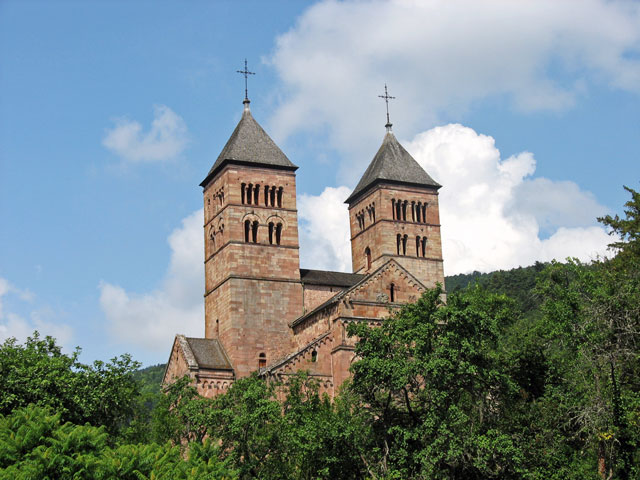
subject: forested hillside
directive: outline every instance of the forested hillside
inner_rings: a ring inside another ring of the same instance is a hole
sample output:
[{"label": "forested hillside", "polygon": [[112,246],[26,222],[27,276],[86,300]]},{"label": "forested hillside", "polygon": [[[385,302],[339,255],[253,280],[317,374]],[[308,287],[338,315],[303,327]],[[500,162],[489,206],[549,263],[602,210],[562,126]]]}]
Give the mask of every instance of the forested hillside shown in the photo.
[{"label": "forested hillside", "polygon": [[346,479],[567,480],[640,479],[640,194],[631,189],[624,218],[607,216],[599,220],[616,234],[617,256],[587,264],[571,261],[449,279],[446,305],[442,303],[440,288],[428,291],[414,304],[404,306],[378,328],[352,321],[347,332],[358,337],[351,379],[334,401],[320,395],[314,379],[301,371],[285,384],[264,381],[255,376],[237,380],[225,394],[210,400],[199,396],[186,377],[173,383],[165,393],[157,393],[162,365],[143,369],[126,354],[107,363],[81,364],[76,354],[64,354],[53,339],[34,336],[21,345],[11,339],[0,345],[0,479],[204,479],[209,478]]}]

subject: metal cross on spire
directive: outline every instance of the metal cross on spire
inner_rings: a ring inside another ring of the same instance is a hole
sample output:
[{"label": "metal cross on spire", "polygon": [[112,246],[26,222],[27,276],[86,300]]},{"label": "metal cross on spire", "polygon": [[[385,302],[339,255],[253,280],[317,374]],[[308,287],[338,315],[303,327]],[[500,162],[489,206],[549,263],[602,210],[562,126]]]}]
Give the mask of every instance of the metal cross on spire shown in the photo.
[{"label": "metal cross on spire", "polygon": [[397,97],[389,96],[388,93],[387,86],[385,82],[385,94],[383,95],[379,95],[379,97],[384,99],[386,104],[387,125],[386,123],[385,127],[386,127],[389,132],[390,130],[392,125],[390,122],[388,104],[389,106],[389,99],[394,99]]},{"label": "metal cross on spire", "polygon": [[245,79],[245,101],[242,103],[247,102],[249,102],[248,95],[248,83],[247,78],[248,80],[248,75],[255,75],[255,73],[253,72],[248,71],[247,63],[247,59],[245,59],[244,64],[244,70],[238,70],[237,73],[240,73],[244,75]]}]

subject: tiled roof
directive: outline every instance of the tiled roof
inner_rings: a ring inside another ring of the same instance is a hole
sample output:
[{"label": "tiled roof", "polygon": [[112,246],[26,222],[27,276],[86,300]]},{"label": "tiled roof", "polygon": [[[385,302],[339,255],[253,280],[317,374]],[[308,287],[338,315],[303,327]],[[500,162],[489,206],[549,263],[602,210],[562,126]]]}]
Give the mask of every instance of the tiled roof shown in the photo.
[{"label": "tiled roof", "polygon": [[436,189],[442,187],[430,177],[427,173],[407,151],[402,146],[391,131],[387,131],[382,144],[354,190],[345,202],[350,204],[376,184],[383,182],[431,187]]},{"label": "tiled roof", "polygon": [[186,340],[199,368],[222,370],[232,370],[232,367],[222,346],[217,339],[196,338],[186,337]]},{"label": "tiled roof", "polygon": [[354,285],[364,278],[365,275],[352,273],[338,272],[318,270],[300,269],[301,282],[304,284],[317,285],[322,285],[344,287],[350,287]]},{"label": "tiled roof", "polygon": [[206,177],[200,185],[204,187],[213,176],[227,163],[234,163],[296,170],[298,167],[292,163],[252,116],[247,104],[241,119]]}]

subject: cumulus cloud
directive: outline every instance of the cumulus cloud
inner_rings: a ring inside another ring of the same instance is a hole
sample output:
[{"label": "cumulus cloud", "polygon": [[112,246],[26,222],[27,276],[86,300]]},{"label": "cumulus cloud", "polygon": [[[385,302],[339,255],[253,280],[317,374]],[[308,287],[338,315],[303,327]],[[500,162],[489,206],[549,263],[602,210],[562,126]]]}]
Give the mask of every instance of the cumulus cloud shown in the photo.
[{"label": "cumulus cloud", "polygon": [[318,196],[304,194],[299,196],[298,201],[300,248],[301,265],[307,268],[321,268],[329,270],[346,271],[351,270],[351,255],[348,211],[344,201],[349,196],[351,189],[342,186],[337,188],[328,187]]},{"label": "cumulus cloud", "polygon": [[[383,106],[373,101],[386,81],[397,98],[392,105],[392,118],[402,118],[403,130],[411,136],[419,132],[422,126],[437,123],[438,114],[464,111],[474,102],[488,98],[505,98],[514,108],[527,111],[566,109],[595,82],[617,88],[640,91],[640,4],[605,0],[522,0],[516,1],[380,0],[338,1],[326,0],[309,8],[290,31],[278,37],[273,53],[265,60],[273,66],[281,80],[280,104],[271,120],[271,130],[279,139],[303,128],[313,131],[326,126],[333,146],[350,155],[358,145],[371,145],[384,122]],[[352,181],[363,165],[347,165],[344,172]]]},{"label": "cumulus cloud", "polygon": [[[57,343],[68,349],[73,335],[73,329],[67,324],[56,322],[54,313],[48,306],[37,309],[33,308],[31,304],[35,298],[31,291],[17,288],[5,278],[0,277],[0,342],[12,337],[23,343],[28,336],[32,336],[36,329],[43,336],[49,335],[57,339]],[[25,305],[27,309],[27,318],[16,310],[24,310]]]},{"label": "cumulus cloud", "polygon": [[[607,212],[606,208],[599,204],[590,192],[583,191],[573,182],[533,178],[536,164],[533,153],[525,152],[503,159],[492,137],[479,134],[472,129],[458,124],[450,124],[421,133],[405,145],[417,160],[443,187],[439,196],[445,270],[448,275],[473,271],[490,271],[532,264],[536,261],[562,260],[571,256],[587,261],[605,253],[611,240],[603,228],[596,225],[595,218]],[[344,187],[326,189],[318,196],[301,195],[299,204],[301,223],[301,256],[315,268],[350,270],[349,227],[344,201],[350,190]]]},{"label": "cumulus cloud", "polygon": [[169,160],[174,158],[181,154],[188,143],[188,136],[186,124],[182,118],[165,105],[155,105],[154,110],[154,118],[149,131],[143,133],[143,127],[139,122],[123,118],[117,119],[115,127],[108,130],[102,142],[104,146],[123,159],[132,163],[157,162]]},{"label": "cumulus cloud", "polygon": [[170,264],[161,286],[150,293],[136,293],[128,292],[120,286],[105,282],[100,283],[100,305],[107,319],[109,332],[117,339],[125,343],[136,346],[155,353],[167,353],[176,332],[194,336],[203,336],[204,314],[203,298],[204,286],[204,273],[202,256],[204,247],[202,229],[203,210],[201,209],[183,219],[181,226],[171,233],[168,239],[171,250]]}]

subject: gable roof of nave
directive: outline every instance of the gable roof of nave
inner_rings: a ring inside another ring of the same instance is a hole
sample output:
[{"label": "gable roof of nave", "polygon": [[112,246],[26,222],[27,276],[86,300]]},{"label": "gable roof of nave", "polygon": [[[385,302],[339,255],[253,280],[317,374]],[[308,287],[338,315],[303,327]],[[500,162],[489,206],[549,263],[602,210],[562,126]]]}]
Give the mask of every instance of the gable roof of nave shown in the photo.
[{"label": "gable roof of nave", "polygon": [[[397,272],[407,283],[411,287],[415,288],[417,292],[422,292],[427,288],[419,280],[394,259],[390,259],[382,265],[380,267],[351,287],[338,293],[309,312],[296,319],[289,324],[290,327],[294,327],[312,316],[341,301],[347,302],[355,299],[369,292],[369,289],[385,275],[393,271]],[[381,304],[386,304],[386,302],[378,302]]]}]

